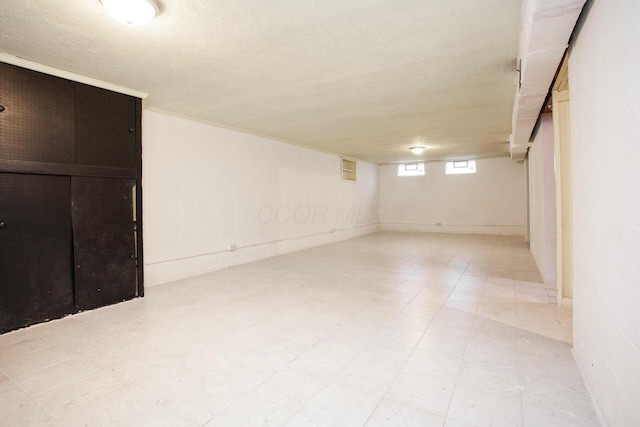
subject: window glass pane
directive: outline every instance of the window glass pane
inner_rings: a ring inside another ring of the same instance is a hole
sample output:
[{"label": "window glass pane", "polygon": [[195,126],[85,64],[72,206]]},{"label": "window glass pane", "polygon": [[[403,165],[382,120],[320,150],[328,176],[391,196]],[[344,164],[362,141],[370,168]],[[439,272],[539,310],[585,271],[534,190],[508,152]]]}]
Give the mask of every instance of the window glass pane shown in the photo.
[{"label": "window glass pane", "polygon": [[416,176],[425,176],[425,167],[424,163],[412,163],[410,164],[399,164],[398,169],[397,176],[401,177]]},{"label": "window glass pane", "polygon": [[446,168],[445,172],[447,175],[454,174],[472,174],[476,173],[476,160],[469,160],[467,161],[454,161],[446,163]]}]

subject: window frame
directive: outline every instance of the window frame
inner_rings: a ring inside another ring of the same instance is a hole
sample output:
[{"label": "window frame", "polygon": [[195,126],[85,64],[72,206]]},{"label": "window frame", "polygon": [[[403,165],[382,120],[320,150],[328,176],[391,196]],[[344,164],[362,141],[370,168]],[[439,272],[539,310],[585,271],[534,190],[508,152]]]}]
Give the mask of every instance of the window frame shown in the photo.
[{"label": "window frame", "polygon": [[[416,177],[425,176],[426,170],[425,162],[413,162],[409,163],[399,163],[396,172],[396,176],[401,178],[410,177]],[[407,166],[414,166],[415,164],[415,169],[407,169]],[[410,172],[415,170],[415,173]]]},{"label": "window frame", "polygon": [[[477,174],[477,163],[475,159],[469,159],[467,160],[460,160],[446,161],[445,168],[445,175],[454,175]],[[467,164],[464,166],[455,164],[461,164],[463,163]]]}]

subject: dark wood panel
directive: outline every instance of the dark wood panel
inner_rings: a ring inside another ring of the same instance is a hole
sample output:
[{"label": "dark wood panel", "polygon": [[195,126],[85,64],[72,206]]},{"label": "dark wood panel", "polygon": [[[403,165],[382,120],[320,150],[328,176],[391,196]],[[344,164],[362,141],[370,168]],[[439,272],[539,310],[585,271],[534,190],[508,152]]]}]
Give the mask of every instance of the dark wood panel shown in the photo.
[{"label": "dark wood panel", "polygon": [[[0,257],[0,332],[86,309],[94,308],[143,294],[142,205],[142,188],[141,99],[116,93],[6,64],[0,63],[0,104],[5,108],[0,113]],[[135,225],[133,221],[133,205],[137,212]],[[54,283],[64,283],[63,289],[54,287]],[[135,193],[130,190],[137,182]]]},{"label": "dark wood panel", "polygon": [[106,166],[128,168],[135,168],[136,103],[136,98],[102,89],[77,83],[75,90],[75,111],[76,163],[84,165]]},{"label": "dark wood panel", "polygon": [[135,181],[130,179],[83,177],[71,177],[71,197],[74,251],[75,257],[75,291],[76,309],[85,310],[132,298],[136,295],[136,271],[132,192]]},{"label": "dark wood panel", "polygon": [[0,105],[4,106],[4,111],[0,112],[0,159],[34,161],[56,163],[75,163],[74,93],[75,83],[70,81],[0,62]]},{"label": "dark wood panel", "polygon": [[70,208],[70,177],[27,175],[0,173],[0,333],[53,318],[57,318],[74,311],[72,234]]},{"label": "dark wood panel", "polygon": [[32,174],[59,175],[77,176],[98,177],[131,178],[135,178],[139,175],[136,169],[108,167],[81,165],[72,165],[56,163],[30,162],[24,161],[0,160],[0,172]]}]

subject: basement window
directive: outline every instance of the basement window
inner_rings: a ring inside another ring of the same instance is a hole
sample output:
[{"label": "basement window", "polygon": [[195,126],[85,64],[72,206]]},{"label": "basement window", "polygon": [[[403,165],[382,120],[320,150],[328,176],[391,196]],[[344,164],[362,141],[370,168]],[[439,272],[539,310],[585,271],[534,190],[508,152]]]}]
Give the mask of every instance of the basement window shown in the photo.
[{"label": "basement window", "polygon": [[341,158],[341,172],[342,180],[348,182],[356,182],[356,162],[357,161],[345,158]]},{"label": "basement window", "polygon": [[418,163],[413,163],[399,164],[398,168],[397,177],[425,176],[425,166],[423,162]]},{"label": "basement window", "polygon": [[445,172],[447,175],[456,174],[476,174],[476,160],[465,160],[463,161],[452,161],[446,163],[446,168]]}]

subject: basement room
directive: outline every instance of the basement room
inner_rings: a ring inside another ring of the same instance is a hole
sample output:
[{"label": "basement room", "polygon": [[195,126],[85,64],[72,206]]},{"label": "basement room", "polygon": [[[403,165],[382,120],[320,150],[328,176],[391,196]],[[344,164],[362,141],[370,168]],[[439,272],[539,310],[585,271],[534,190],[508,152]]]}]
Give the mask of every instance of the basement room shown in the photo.
[{"label": "basement room", "polygon": [[636,0],[272,0],[3,0],[0,4],[0,427],[146,426],[481,427],[635,427],[640,425],[640,192],[640,3]]}]

